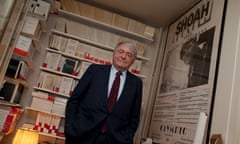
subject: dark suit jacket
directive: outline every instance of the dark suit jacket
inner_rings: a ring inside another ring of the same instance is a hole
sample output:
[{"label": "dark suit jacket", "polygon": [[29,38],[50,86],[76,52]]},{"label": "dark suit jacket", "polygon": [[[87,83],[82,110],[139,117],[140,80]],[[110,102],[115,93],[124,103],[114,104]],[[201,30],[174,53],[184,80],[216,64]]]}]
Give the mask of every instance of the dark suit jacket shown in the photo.
[{"label": "dark suit jacket", "polygon": [[87,70],[83,76],[80,80],[71,97],[69,98],[66,109],[65,128],[65,134],[66,138],[78,139],[81,144],[92,144],[92,142],[99,133],[105,121],[107,120],[108,124],[107,139],[108,137],[109,144],[133,144],[133,138],[139,123],[142,95],[142,81],[136,76],[127,71],[127,74],[125,84],[120,97],[118,101],[114,107],[111,113],[108,112],[107,103],[108,84],[111,65],[102,65],[92,64]]}]

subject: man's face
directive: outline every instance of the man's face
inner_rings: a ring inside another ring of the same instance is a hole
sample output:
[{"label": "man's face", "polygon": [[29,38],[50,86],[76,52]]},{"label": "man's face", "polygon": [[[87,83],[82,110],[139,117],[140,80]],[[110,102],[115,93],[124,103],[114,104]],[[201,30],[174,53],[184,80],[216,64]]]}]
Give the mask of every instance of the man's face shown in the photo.
[{"label": "man's face", "polygon": [[118,70],[123,71],[127,70],[134,62],[135,58],[135,54],[133,50],[124,45],[120,45],[114,50],[113,57],[113,64]]}]

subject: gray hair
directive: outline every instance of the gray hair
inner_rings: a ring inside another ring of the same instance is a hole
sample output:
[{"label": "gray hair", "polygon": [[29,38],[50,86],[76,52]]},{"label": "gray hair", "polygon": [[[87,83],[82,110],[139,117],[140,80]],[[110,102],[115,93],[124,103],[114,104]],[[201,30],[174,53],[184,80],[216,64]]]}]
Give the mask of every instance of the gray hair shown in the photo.
[{"label": "gray hair", "polygon": [[125,42],[120,42],[115,46],[115,50],[118,46],[123,45],[124,45],[131,49],[134,53],[135,57],[137,56],[137,48],[135,44],[131,42],[127,41],[123,41]]}]

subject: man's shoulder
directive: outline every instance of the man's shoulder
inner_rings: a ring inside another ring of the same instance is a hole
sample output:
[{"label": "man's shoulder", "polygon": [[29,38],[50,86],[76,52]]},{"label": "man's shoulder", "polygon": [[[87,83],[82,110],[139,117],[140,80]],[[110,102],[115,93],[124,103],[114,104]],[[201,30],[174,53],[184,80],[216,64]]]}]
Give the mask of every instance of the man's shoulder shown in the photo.
[{"label": "man's shoulder", "polygon": [[134,74],[128,71],[127,72],[127,77],[139,82],[139,81],[142,82],[142,79],[137,76]]}]

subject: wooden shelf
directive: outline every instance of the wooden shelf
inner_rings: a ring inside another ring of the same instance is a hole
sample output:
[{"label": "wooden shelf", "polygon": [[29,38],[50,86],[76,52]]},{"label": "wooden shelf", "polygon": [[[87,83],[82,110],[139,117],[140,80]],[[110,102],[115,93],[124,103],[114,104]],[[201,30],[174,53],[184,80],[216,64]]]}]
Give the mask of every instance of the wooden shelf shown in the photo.
[{"label": "wooden shelf", "polygon": [[65,137],[58,136],[54,135],[41,132],[38,133],[41,135],[42,135],[54,138],[58,139],[65,140]]},{"label": "wooden shelf", "polygon": [[[71,34],[66,33],[55,30],[51,30],[52,33],[56,34],[69,38],[81,41],[82,42],[95,46],[106,50],[113,51],[114,49],[113,47],[107,46],[93,41],[79,37],[75,36]],[[142,56],[137,56],[137,59],[146,61],[150,61],[150,59]]]},{"label": "wooden shelf", "polygon": [[48,114],[53,115],[64,118],[66,116],[64,115],[53,113],[46,111],[40,109],[27,106],[26,108],[25,106],[25,109],[34,111],[39,112],[47,113]]},{"label": "wooden shelf", "polygon": [[[96,62],[89,60],[88,60],[84,58],[82,58],[68,54],[65,53],[60,51],[55,50],[50,48],[46,48],[46,50],[57,53],[62,54],[60,55],[66,56],[70,58],[73,58],[78,60],[92,63],[96,63]],[[146,77],[146,76],[140,74],[132,73],[135,75],[143,79],[147,78]],[[52,72],[56,73],[60,73],[62,72],[58,72],[51,70]],[[81,79],[78,77],[75,78],[77,79]],[[70,76],[74,78],[76,77],[73,77],[71,74]]]},{"label": "wooden shelf", "polygon": [[27,57],[20,55],[19,55],[15,53],[13,53],[12,58],[13,58],[24,61],[25,63],[26,61],[26,63],[30,69],[34,69],[35,66],[33,62],[31,57]]},{"label": "wooden shelf", "polygon": [[16,79],[9,77],[6,76],[5,79],[6,80],[11,83],[21,84],[22,85],[27,88],[29,87],[28,81],[27,83],[25,80]]},{"label": "wooden shelf", "polygon": [[149,43],[154,41],[154,40],[143,36],[132,32],[130,32],[126,30],[116,27],[115,27],[111,25],[100,22],[96,20],[91,19],[86,17],[81,16],[77,14],[72,13],[61,9],[59,9],[58,12],[59,15],[68,19],[70,19],[85,24],[102,29],[108,31],[122,35],[128,37],[135,39],[135,40],[147,42]]},{"label": "wooden shelf", "polygon": [[81,78],[70,74],[65,73],[53,70],[48,68],[40,67],[41,70],[52,73],[57,74],[59,75],[68,77],[73,78],[78,80]]},{"label": "wooden shelf", "polygon": [[51,90],[41,88],[37,87],[32,87],[36,90],[37,90],[49,93],[60,96],[67,98],[71,97],[69,96],[71,95],[60,94],[62,93],[55,92]]},{"label": "wooden shelf", "polygon": [[46,50],[49,50],[47,51],[58,53],[64,56],[78,60],[92,63],[96,63],[95,62],[84,58],[79,57],[69,54],[59,51],[49,48],[46,48]]},{"label": "wooden shelf", "polygon": [[13,47],[11,47],[11,43],[12,39],[13,38],[19,24],[19,19],[21,18],[22,12],[22,11],[24,8],[25,3],[24,0],[17,0],[15,4],[14,5],[13,10],[8,22],[7,26],[6,26],[4,34],[2,36],[0,45],[4,46],[3,49],[1,47],[0,62],[0,84],[1,84],[4,78],[5,73],[9,62],[11,58],[13,50]]},{"label": "wooden shelf", "polygon": [[4,106],[8,106],[13,107],[11,106],[16,107],[21,107],[21,105],[19,104],[12,103],[7,101],[1,100],[0,101],[0,105]]}]

